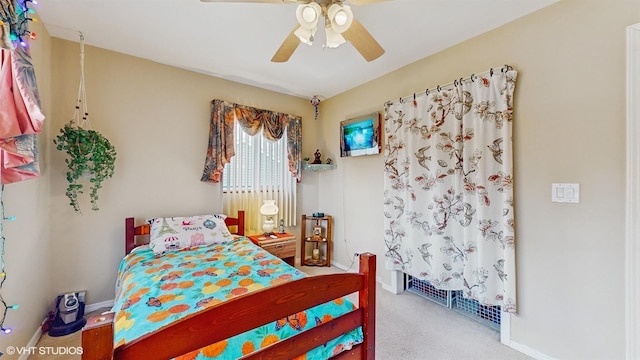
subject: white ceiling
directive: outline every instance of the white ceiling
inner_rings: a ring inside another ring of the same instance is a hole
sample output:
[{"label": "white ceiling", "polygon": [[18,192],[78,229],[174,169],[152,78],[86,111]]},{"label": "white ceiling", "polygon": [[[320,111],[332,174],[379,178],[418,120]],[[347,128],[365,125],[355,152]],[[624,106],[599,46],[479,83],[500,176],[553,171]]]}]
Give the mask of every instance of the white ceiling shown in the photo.
[{"label": "white ceiling", "polygon": [[35,7],[38,16],[51,36],[78,42],[81,31],[86,44],[210,75],[305,98],[319,95],[321,99],[326,99],[458,43],[495,28],[553,3],[558,0],[392,0],[351,7],[355,16],[387,52],[373,62],[366,62],[349,42],[336,49],[323,49],[324,36],[320,30],[312,47],[301,43],[287,63],[273,63],[269,60],[296,24],[295,4],[227,3],[207,3],[196,0],[41,0]]}]

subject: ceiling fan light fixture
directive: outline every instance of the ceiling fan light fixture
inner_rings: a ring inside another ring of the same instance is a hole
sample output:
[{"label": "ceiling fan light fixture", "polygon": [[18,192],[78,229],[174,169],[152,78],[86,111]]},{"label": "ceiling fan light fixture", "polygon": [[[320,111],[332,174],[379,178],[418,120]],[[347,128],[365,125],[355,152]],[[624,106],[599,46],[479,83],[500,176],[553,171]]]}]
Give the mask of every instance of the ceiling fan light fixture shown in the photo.
[{"label": "ceiling fan light fixture", "polygon": [[316,32],[317,28],[309,29],[307,29],[303,27],[299,27],[294,33],[298,38],[301,42],[311,46],[313,44],[315,32]]},{"label": "ceiling fan light fixture", "polygon": [[331,24],[328,22],[326,22],[325,25],[326,42],[325,46],[328,48],[336,48],[345,43],[346,41],[343,36],[339,33],[335,32],[332,28]]},{"label": "ceiling fan light fixture", "polygon": [[334,17],[334,20],[337,25],[342,26],[347,23],[348,17],[345,11],[343,10],[341,10],[337,12]]},{"label": "ceiling fan light fixture", "polygon": [[303,9],[302,14],[302,16],[305,21],[308,22],[312,22],[316,20],[317,18],[317,14],[313,8],[309,6],[307,6]]},{"label": "ceiling fan light fixture", "polygon": [[306,4],[302,4],[297,7],[296,13],[296,17],[301,27],[308,29],[313,29],[317,27],[318,20],[321,13],[321,8],[319,4],[313,1]]},{"label": "ceiling fan light fixture", "polygon": [[332,28],[334,32],[340,34],[346,31],[351,25],[353,21],[353,14],[350,7],[346,5],[341,5],[333,3],[327,10],[327,16],[330,22]]}]

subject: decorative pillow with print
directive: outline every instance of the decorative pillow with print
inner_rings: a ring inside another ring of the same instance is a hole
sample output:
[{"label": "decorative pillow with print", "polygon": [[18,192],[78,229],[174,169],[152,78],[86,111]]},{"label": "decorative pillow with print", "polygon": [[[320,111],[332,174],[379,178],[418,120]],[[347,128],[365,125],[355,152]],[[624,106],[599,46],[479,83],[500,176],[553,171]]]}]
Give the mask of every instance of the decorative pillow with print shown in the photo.
[{"label": "decorative pillow with print", "polygon": [[184,217],[173,217],[155,218],[150,220],[150,240],[149,245],[156,256],[168,252],[199,246],[225,242],[233,240],[233,237],[229,231],[224,221],[225,215],[210,214],[208,215],[203,215]]}]

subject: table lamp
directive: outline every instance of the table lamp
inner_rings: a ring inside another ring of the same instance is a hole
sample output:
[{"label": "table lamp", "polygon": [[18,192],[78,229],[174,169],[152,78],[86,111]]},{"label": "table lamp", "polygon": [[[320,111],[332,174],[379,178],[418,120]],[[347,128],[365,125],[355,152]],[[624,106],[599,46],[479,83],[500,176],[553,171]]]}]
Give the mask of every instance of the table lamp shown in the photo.
[{"label": "table lamp", "polygon": [[275,224],[273,218],[278,212],[279,210],[275,204],[275,200],[264,200],[264,204],[260,208],[260,213],[265,217],[265,221],[262,228],[266,236],[267,235],[272,234],[275,227]]}]

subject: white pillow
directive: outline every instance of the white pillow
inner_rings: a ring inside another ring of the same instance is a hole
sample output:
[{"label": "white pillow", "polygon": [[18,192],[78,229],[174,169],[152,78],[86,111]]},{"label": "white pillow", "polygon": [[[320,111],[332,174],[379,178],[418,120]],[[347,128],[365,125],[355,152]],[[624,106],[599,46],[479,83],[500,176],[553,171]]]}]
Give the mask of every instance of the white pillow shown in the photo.
[{"label": "white pillow", "polygon": [[155,255],[160,255],[170,251],[176,251],[202,245],[207,245],[225,242],[233,240],[233,237],[229,231],[224,221],[225,215],[210,214],[208,215],[203,215],[183,217],[175,217],[155,218],[150,221],[150,240],[149,245]]}]

